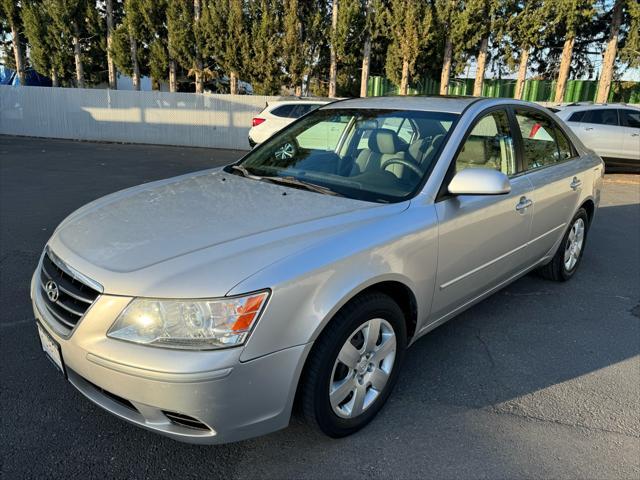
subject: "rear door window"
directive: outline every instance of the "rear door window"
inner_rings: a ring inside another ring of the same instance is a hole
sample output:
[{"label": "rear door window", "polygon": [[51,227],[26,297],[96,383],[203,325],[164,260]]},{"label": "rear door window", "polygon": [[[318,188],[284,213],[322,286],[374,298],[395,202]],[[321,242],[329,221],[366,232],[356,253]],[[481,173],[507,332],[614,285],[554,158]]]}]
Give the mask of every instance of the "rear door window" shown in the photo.
[{"label": "rear door window", "polygon": [[532,170],[557,163],[573,156],[570,142],[550,118],[539,112],[526,110],[516,109],[515,112],[516,121],[520,129],[523,147],[523,161],[525,170]]}]

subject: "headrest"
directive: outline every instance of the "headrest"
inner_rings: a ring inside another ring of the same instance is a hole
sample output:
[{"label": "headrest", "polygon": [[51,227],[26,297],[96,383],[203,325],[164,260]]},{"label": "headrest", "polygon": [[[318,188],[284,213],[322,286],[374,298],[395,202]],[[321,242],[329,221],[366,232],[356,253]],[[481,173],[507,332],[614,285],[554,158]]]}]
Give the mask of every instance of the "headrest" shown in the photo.
[{"label": "headrest", "polygon": [[486,163],[485,143],[484,138],[480,137],[469,136],[464,144],[463,148],[458,156],[458,161],[464,162],[470,164],[482,164]]},{"label": "headrest", "polygon": [[399,138],[393,130],[379,128],[372,130],[368,141],[368,146],[371,151],[382,154],[393,154],[397,153],[402,149]]}]

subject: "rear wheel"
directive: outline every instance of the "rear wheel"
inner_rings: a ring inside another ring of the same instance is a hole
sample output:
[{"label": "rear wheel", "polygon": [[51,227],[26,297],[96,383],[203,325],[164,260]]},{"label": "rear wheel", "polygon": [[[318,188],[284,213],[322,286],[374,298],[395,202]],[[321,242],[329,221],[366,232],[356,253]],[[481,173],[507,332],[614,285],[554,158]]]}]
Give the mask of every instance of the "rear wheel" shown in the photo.
[{"label": "rear wheel", "polygon": [[301,384],[301,394],[302,410],[305,418],[329,436],[340,437],[353,433],[366,425],[373,419],[388,397],[396,381],[406,346],[406,324],[401,309],[390,297],[381,293],[369,293],[358,297],[344,307],[334,318],[317,341],[310,355]]},{"label": "rear wheel", "polygon": [[581,207],[574,217],[568,230],[551,262],[539,269],[540,275],[548,279],[556,281],[565,281],[570,279],[576,271],[581,261],[586,241],[589,224],[589,219],[586,210]]}]

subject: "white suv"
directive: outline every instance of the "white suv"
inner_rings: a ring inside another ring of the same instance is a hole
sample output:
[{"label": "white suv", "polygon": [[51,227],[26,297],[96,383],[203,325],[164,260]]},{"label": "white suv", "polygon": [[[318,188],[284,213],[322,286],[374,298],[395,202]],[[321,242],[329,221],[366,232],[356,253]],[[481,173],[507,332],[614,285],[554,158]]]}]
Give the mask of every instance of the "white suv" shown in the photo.
[{"label": "white suv", "polygon": [[622,167],[640,171],[640,108],[623,104],[612,104],[586,105],[570,105],[557,112],[557,116],[564,120],[586,146],[594,151],[603,158],[608,167]]},{"label": "white suv", "polygon": [[267,103],[264,109],[257,116],[252,119],[252,127],[249,132],[248,140],[251,147],[263,142],[269,138],[275,133],[291,123],[295,120],[315,109],[330,102],[330,100],[320,99],[307,100],[299,99],[294,100],[276,101]]}]

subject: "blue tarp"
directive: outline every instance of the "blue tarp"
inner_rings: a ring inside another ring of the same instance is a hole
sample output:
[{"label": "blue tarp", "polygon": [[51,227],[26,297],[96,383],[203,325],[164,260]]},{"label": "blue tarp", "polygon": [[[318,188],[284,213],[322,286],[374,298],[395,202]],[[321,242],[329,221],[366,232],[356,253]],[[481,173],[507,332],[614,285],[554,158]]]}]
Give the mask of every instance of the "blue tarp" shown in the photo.
[{"label": "blue tarp", "polygon": [[[25,72],[25,84],[28,86],[37,86],[48,87],[52,86],[52,80],[39,74],[33,69],[27,69]],[[3,65],[0,65],[0,85],[9,85],[18,86],[21,84],[18,76],[14,70],[10,69]]]}]

